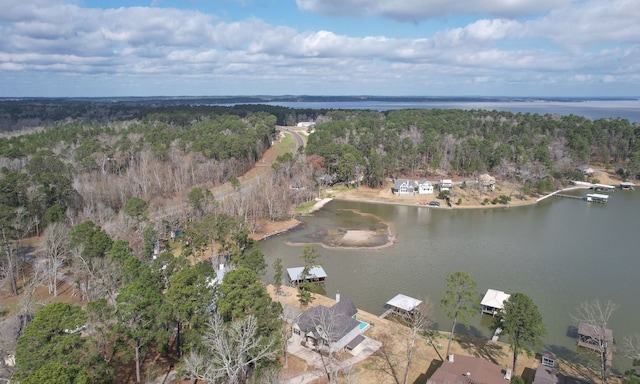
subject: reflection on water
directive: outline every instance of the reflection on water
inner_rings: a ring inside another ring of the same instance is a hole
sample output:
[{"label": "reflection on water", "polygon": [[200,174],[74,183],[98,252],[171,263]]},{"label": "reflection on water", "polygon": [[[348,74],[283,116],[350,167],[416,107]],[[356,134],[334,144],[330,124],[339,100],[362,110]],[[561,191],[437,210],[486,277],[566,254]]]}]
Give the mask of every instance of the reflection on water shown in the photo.
[{"label": "reflection on water", "polygon": [[[260,246],[269,264],[281,257],[284,267],[301,266],[300,247],[285,245],[322,242],[347,230],[381,231],[388,222],[396,239],[393,245],[383,249],[317,248],[322,256],[320,261],[328,275],[326,290],[331,297],[339,290],[343,297],[350,297],[359,308],[375,314],[382,314],[385,301],[400,293],[421,299],[428,295],[435,306],[435,328],[449,331],[451,323],[438,305],[446,285],[446,275],[461,270],[468,272],[477,283],[479,298],[489,287],[511,293],[522,292],[531,297],[540,310],[547,328],[546,347],[562,356],[570,357],[576,354],[576,339],[567,330],[574,325],[571,316],[580,302],[593,299],[612,300],[621,306],[612,316],[610,324],[618,341],[640,330],[640,286],[637,275],[640,265],[637,248],[637,219],[640,215],[640,191],[618,191],[612,195],[607,204],[591,204],[575,199],[553,197],[533,206],[479,210],[456,210],[343,201],[333,201],[311,217],[301,218],[306,223],[301,229],[261,242]],[[459,331],[475,333],[491,338],[490,317],[477,315],[471,322],[469,332],[461,325]],[[613,361],[616,367],[629,366],[620,352]],[[264,279],[271,281],[274,272],[268,271]]]}]

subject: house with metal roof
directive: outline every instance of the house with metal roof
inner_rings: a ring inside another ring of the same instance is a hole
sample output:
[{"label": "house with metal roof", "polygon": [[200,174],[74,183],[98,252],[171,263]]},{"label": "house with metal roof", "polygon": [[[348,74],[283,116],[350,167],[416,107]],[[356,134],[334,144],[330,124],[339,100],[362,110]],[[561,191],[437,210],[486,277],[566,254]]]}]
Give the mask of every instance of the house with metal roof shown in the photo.
[{"label": "house with metal roof", "polygon": [[317,265],[310,268],[306,276],[303,277],[304,267],[287,268],[287,272],[289,277],[291,287],[292,286],[297,286],[301,281],[305,280],[312,283],[323,284],[327,278],[327,274],[321,266]]},{"label": "house with metal roof", "polygon": [[492,289],[488,289],[481,302],[482,313],[494,315],[504,308],[504,302],[510,298],[510,294],[507,294],[504,292]]},{"label": "house with metal roof", "polygon": [[402,316],[413,313],[414,309],[418,307],[423,301],[401,294],[399,294],[387,302],[385,306],[388,309],[379,317],[383,318],[391,314]]}]

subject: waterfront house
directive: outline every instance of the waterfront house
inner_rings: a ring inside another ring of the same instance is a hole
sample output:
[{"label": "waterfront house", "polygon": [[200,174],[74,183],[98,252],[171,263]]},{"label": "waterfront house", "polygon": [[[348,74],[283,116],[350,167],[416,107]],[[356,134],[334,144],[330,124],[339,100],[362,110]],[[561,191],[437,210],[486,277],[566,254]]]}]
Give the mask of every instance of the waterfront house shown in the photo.
[{"label": "waterfront house", "polygon": [[434,192],[434,188],[431,182],[426,180],[422,180],[418,182],[418,194],[433,194]]},{"label": "waterfront house", "polygon": [[576,166],[576,170],[580,171],[583,175],[588,177],[593,176],[594,172],[593,168],[592,168],[587,165],[582,165],[577,167]]},{"label": "waterfront house", "polygon": [[478,184],[480,188],[481,189],[487,191],[493,191],[495,190],[496,178],[488,174],[482,174],[478,176]]},{"label": "waterfront house", "polygon": [[392,191],[394,195],[403,196],[411,196],[415,195],[415,189],[416,189],[414,180],[402,179],[395,179],[393,189]]},{"label": "waterfront house", "polygon": [[472,384],[476,383],[489,384],[508,384],[511,377],[511,368],[504,369],[496,364],[486,360],[476,357],[450,354],[447,358],[428,380],[426,384]]},{"label": "waterfront house", "polygon": [[303,277],[302,275],[304,270],[304,267],[287,268],[287,270],[291,286],[297,286],[301,281],[306,280],[306,281],[318,284],[323,284],[328,276],[325,271],[322,267],[317,265],[310,268],[307,275]]},{"label": "waterfront house", "polygon": [[593,383],[576,377],[563,375],[555,367],[555,355],[550,352],[545,352],[542,356],[541,364],[539,364],[536,370],[534,379],[532,384],[593,384]]},{"label": "waterfront house", "polygon": [[359,345],[363,338],[359,338],[361,331],[360,321],[356,320],[357,309],[351,300],[347,298],[341,299],[337,298],[337,302],[331,307],[320,305],[309,309],[303,313],[297,318],[292,327],[292,336],[294,340],[303,341],[306,347],[323,351],[335,352],[347,347],[350,343],[352,351]]},{"label": "waterfront house", "polygon": [[453,188],[453,181],[450,179],[441,179],[438,185],[439,190],[440,192],[449,191]]},{"label": "waterfront house", "polygon": [[504,302],[510,298],[510,294],[507,294],[501,291],[496,290],[492,289],[488,289],[481,302],[482,313],[494,315],[504,308]]}]

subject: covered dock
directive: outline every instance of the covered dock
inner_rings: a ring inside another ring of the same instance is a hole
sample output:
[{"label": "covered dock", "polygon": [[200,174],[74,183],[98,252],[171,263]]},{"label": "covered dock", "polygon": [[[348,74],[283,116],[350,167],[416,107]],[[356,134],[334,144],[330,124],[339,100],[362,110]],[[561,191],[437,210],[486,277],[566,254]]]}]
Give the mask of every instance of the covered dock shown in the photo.
[{"label": "covered dock", "polygon": [[592,194],[587,194],[585,198],[587,202],[606,203],[608,201],[609,195],[599,194],[594,193]]},{"label": "covered dock", "polygon": [[594,185],[590,188],[593,190],[597,192],[614,192],[616,187],[612,185],[598,184],[592,184]]},{"label": "covered dock", "polygon": [[287,268],[287,270],[291,286],[296,286],[304,280],[310,282],[318,284],[323,284],[327,278],[327,274],[324,269],[320,266],[312,266],[309,270],[307,275],[303,277],[304,267]]},{"label": "covered dock", "polygon": [[620,184],[620,188],[624,190],[634,190],[635,186],[635,184],[631,182],[621,182]]},{"label": "covered dock", "polygon": [[615,348],[614,342],[613,331],[610,329],[604,328],[581,322],[578,328],[578,346],[592,350],[599,353],[604,352],[606,353],[607,364],[610,366],[612,362],[613,353]]},{"label": "covered dock", "polygon": [[420,305],[423,301],[402,294],[398,294],[393,298],[386,302],[386,306],[387,310],[379,318],[383,318],[391,314],[394,314],[402,316],[413,313],[414,309]]},{"label": "covered dock", "polygon": [[502,291],[492,289],[488,289],[481,302],[482,313],[488,314],[493,316],[494,315],[504,308],[504,302],[510,298],[510,294],[508,294]]}]

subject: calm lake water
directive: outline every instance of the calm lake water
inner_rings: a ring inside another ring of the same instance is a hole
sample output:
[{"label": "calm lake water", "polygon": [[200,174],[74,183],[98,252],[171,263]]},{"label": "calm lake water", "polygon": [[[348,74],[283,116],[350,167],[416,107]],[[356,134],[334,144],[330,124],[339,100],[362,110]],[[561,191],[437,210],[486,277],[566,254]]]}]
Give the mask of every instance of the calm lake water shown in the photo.
[{"label": "calm lake water", "polygon": [[[640,255],[638,251],[638,218],[640,214],[640,191],[625,191],[617,190],[606,204],[597,204],[569,198],[552,197],[532,206],[469,210],[338,201],[333,201],[311,217],[302,217],[305,227],[259,243],[269,265],[277,258],[281,258],[285,268],[303,265],[298,257],[302,247],[285,244],[315,242],[320,232],[337,228],[374,228],[379,221],[390,223],[397,236],[396,243],[388,248],[377,250],[333,250],[317,247],[322,256],[319,262],[327,271],[326,295],[333,297],[338,290],[343,297],[350,297],[359,308],[375,314],[382,314],[386,302],[399,292],[419,299],[429,295],[435,306],[435,328],[449,331],[451,322],[438,306],[446,286],[445,275],[461,270],[468,272],[477,283],[480,297],[489,287],[510,293],[521,292],[531,297],[542,314],[548,333],[544,340],[547,349],[569,358],[575,354],[577,344],[571,329],[576,325],[570,317],[580,302],[593,299],[612,300],[620,306],[611,319],[610,325],[619,344],[624,337],[640,331]],[[478,314],[471,322],[471,329],[467,332],[462,326],[459,331],[490,337],[491,317]],[[618,353],[613,364],[620,370],[631,364]],[[374,215],[376,217],[354,215],[353,210]],[[265,276],[266,281],[272,282],[273,271],[269,270]]]},{"label": "calm lake water", "polygon": [[570,114],[587,117],[591,119],[608,118],[622,118],[627,119],[631,122],[640,122],[640,100],[595,100],[573,101],[549,101],[533,99],[529,101],[431,101],[416,102],[370,101],[338,102],[273,102],[268,104],[294,108],[303,108],[320,109],[324,108],[343,109],[368,109],[381,111],[401,109],[462,109],[466,110],[479,109],[505,111],[516,113],[547,114],[570,115]]}]

